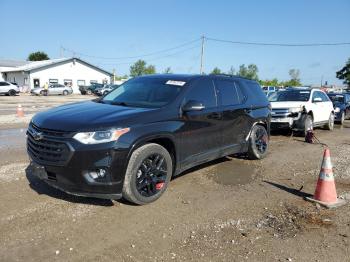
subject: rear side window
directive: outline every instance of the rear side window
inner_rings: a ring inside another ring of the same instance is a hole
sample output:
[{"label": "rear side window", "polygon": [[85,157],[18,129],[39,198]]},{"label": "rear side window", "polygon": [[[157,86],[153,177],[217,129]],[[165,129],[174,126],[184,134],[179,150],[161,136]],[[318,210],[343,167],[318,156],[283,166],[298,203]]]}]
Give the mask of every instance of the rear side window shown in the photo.
[{"label": "rear side window", "polygon": [[216,96],[215,91],[212,80],[202,79],[201,79],[194,83],[193,82],[193,87],[188,92],[185,97],[185,103],[191,100],[195,100],[203,103],[206,108],[212,108],[217,106]]},{"label": "rear side window", "polygon": [[7,86],[10,85],[6,82],[0,82],[0,86]]},{"label": "rear side window", "polygon": [[226,80],[217,80],[216,79],[215,84],[218,94],[222,106],[236,105],[241,104],[243,99],[239,97],[241,96],[238,94],[242,92],[239,89],[239,92],[237,86],[234,81]]},{"label": "rear side window", "polygon": [[260,104],[267,104],[268,102],[266,95],[262,91],[260,86],[257,82],[253,81],[243,80],[241,82],[249,93],[249,96],[251,100],[255,105]]}]

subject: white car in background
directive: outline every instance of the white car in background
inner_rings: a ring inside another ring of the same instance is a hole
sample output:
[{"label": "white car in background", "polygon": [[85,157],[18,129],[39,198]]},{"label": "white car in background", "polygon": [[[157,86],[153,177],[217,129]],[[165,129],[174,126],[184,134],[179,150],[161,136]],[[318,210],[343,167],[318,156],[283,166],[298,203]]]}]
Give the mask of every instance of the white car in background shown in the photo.
[{"label": "white car in background", "polygon": [[288,128],[300,132],[305,135],[308,130],[312,130],[313,128],[322,126],[329,130],[333,130],[335,117],[333,105],[327,94],[318,89],[301,89],[291,88],[284,91],[277,92],[271,96],[269,98],[272,110],[271,115],[271,129]]},{"label": "white car in background", "polygon": [[0,94],[6,94],[4,95],[14,96],[20,92],[20,91],[18,86],[6,81],[0,81]]}]

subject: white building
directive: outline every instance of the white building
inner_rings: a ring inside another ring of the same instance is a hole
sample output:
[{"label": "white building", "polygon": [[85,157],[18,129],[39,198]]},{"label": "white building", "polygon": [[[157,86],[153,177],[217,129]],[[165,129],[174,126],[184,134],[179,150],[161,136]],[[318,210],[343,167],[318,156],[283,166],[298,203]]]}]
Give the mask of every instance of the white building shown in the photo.
[{"label": "white building", "polygon": [[47,84],[58,83],[68,85],[72,87],[74,93],[79,93],[79,86],[89,85],[92,83],[110,83],[112,75],[111,73],[78,58],[62,58],[58,59],[54,59],[41,61],[29,62],[15,66],[4,66],[0,66],[0,70],[2,77],[5,81],[14,82],[25,89],[30,89],[43,86],[46,82]]}]

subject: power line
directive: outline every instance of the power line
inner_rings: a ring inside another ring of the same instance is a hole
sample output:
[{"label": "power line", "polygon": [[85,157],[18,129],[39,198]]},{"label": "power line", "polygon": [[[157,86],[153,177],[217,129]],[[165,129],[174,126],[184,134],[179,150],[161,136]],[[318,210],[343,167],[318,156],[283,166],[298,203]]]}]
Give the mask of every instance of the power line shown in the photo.
[{"label": "power line", "polygon": [[90,58],[106,60],[114,60],[131,59],[140,58],[168,52],[191,44],[197,42],[201,40],[201,38],[198,38],[191,41],[187,42],[186,42],[177,46],[157,51],[150,53],[133,56],[115,57],[103,57],[90,55],[78,52],[75,51],[67,48],[62,47],[63,49],[64,50],[72,53],[76,55]]},{"label": "power line", "polygon": [[[146,62],[158,60],[165,58],[174,56],[188,51],[191,50],[201,47],[198,45],[195,46],[173,53],[158,57],[146,60],[148,61]],[[103,65],[125,65],[132,64],[136,61],[128,61],[130,62],[113,63],[98,63],[96,64]]]},{"label": "power line", "polygon": [[265,46],[272,46],[291,47],[307,47],[326,46],[335,46],[350,45],[350,42],[330,43],[300,43],[296,44],[284,43],[276,43],[256,42],[252,42],[236,41],[220,39],[214,38],[206,37],[205,36],[206,40],[212,41],[229,43],[233,44],[246,45]]}]

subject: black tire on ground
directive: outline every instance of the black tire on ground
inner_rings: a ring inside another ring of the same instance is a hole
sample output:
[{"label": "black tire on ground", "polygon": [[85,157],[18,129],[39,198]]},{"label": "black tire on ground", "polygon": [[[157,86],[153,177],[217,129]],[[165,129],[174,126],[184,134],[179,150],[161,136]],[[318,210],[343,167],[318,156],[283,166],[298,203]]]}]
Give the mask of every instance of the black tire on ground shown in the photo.
[{"label": "black tire on ground", "polygon": [[339,123],[340,125],[344,125],[343,124],[345,120],[345,112],[343,111],[341,115],[341,117]]},{"label": "black tire on ground", "polygon": [[305,137],[307,133],[308,130],[313,130],[313,120],[311,115],[308,114],[304,116],[303,129],[300,134],[300,136]]},{"label": "black tire on ground", "polygon": [[255,125],[252,129],[249,139],[248,154],[248,158],[253,160],[260,159],[264,158],[267,154],[269,146],[269,137],[265,127],[261,125]]},{"label": "black tire on ground", "polygon": [[328,123],[325,125],[325,129],[328,130],[332,131],[334,128],[334,115],[332,112],[329,117]]},{"label": "black tire on ground", "polygon": [[64,96],[68,95],[68,91],[66,90],[64,90],[63,93]]},{"label": "black tire on ground", "polygon": [[45,95],[45,91],[43,89],[41,92],[40,90],[40,95],[44,96]]},{"label": "black tire on ground", "polygon": [[[154,143],[146,144],[136,149],[132,154],[130,158],[125,176],[122,193],[124,199],[136,204],[141,205],[150,203],[158,199],[165,191],[172,175],[173,167],[172,158],[167,150],[163,147]],[[151,194],[147,196],[147,192],[151,192]],[[161,176],[161,180],[156,179]],[[157,188],[158,184],[162,187]],[[153,160],[150,159],[154,156]],[[159,169],[155,169],[158,167],[159,165]],[[159,156],[159,158],[155,157]]]},{"label": "black tire on ground", "polygon": [[15,96],[16,95],[16,91],[14,90],[9,90],[8,95],[11,96]]},{"label": "black tire on ground", "polygon": [[90,95],[92,94],[92,91],[91,90],[87,90],[87,94]]}]

